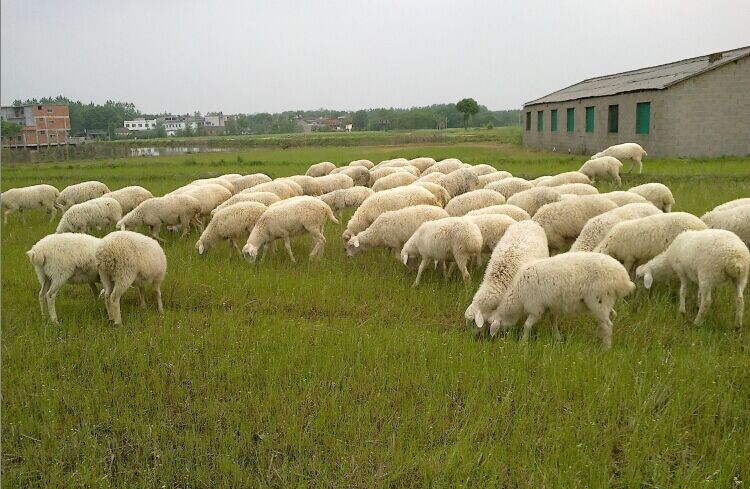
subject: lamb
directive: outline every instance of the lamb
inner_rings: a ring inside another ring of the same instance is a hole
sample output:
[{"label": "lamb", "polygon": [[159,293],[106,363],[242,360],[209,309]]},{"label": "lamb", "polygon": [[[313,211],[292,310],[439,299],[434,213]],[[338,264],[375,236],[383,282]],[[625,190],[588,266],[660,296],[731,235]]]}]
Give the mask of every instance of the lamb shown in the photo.
[{"label": "lamb", "polygon": [[386,167],[376,168],[370,171],[370,179],[369,184],[371,186],[380,179],[386,176],[397,173],[402,172],[410,173],[415,176],[419,178],[420,173],[418,169],[414,167],[407,165],[408,166],[396,167]]},{"label": "lamb", "polygon": [[109,188],[103,183],[96,181],[87,181],[68,186],[60,192],[56,200],[56,206],[64,212],[72,205],[96,198],[110,192]]},{"label": "lamb", "polygon": [[750,198],[740,198],[725,203],[717,206],[712,211],[721,211],[740,206],[744,206],[750,204]]},{"label": "lamb", "polygon": [[592,182],[587,175],[577,171],[572,171],[570,172],[565,172],[555,175],[543,178],[535,184],[538,186],[555,187],[566,184],[577,183],[589,184]]},{"label": "lamb", "polygon": [[541,206],[561,200],[561,195],[558,191],[551,187],[535,187],[514,194],[507,200],[507,204],[514,205],[523,209],[532,217]]},{"label": "lamb", "polygon": [[462,216],[474,210],[495,205],[500,205],[505,203],[505,199],[500,193],[486,189],[478,189],[457,196],[451,199],[445,207],[445,210],[452,216]]},{"label": "lamb", "polygon": [[479,188],[484,188],[490,183],[513,177],[511,176],[513,175],[506,171],[495,171],[495,172],[482,175],[478,176],[479,184]]},{"label": "lamb", "polygon": [[390,159],[381,161],[374,167],[375,169],[379,168],[394,167],[400,167],[409,166],[409,160],[400,156],[399,158]]},{"label": "lamb", "polygon": [[220,210],[240,202],[257,202],[267,206],[269,206],[281,200],[277,195],[269,192],[249,192],[243,191],[231,197],[227,200],[211,211],[211,216],[213,216]]},{"label": "lamb", "polygon": [[288,184],[291,183],[297,191],[297,185],[301,191],[298,195],[318,196],[324,194],[323,189],[318,180],[314,177],[299,175],[294,175],[292,176],[276,179]]},{"label": "lamb", "polygon": [[[430,182],[417,180],[417,181],[410,185],[414,186],[418,186],[426,189],[432,193],[437,200],[439,205],[443,208],[450,200],[450,196],[445,188],[437,184]],[[441,175],[438,172],[437,175]]]},{"label": "lamb", "polygon": [[370,181],[371,176],[369,171],[366,167],[362,166],[346,166],[340,167],[330,173],[332,174],[336,174],[340,173],[350,177],[353,181],[355,186],[368,186]]},{"label": "lamb", "polygon": [[232,194],[229,190],[222,186],[215,184],[205,184],[197,187],[186,192],[181,195],[187,195],[193,197],[198,200],[201,209],[198,217],[201,218],[210,216],[211,211],[230,198]]},{"label": "lamb", "polygon": [[138,289],[141,307],[145,307],[145,293],[146,287],[151,286],[155,291],[158,313],[163,314],[163,307],[160,287],[165,277],[167,268],[167,260],[164,252],[157,241],[149,237],[130,231],[116,231],[105,236],[96,250],[95,255],[97,269],[102,282],[106,308],[110,319],[116,327],[122,324],[120,305],[120,297],[133,285]]},{"label": "lamb", "polygon": [[643,264],[663,252],[680,233],[686,231],[707,229],[706,225],[694,215],[682,212],[659,214],[621,222],[614,226],[594,249],[595,252],[609,255],[622,262],[629,273],[633,272],[636,266]]},{"label": "lamb", "polygon": [[314,164],[309,167],[305,175],[313,177],[319,177],[327,175],[331,173],[336,167],[336,165],[330,162],[322,162],[320,163]]},{"label": "lamb", "polygon": [[320,199],[308,196],[302,196],[272,205],[261,215],[250,234],[242,252],[250,262],[254,262],[260,249],[278,239],[283,239],[288,254],[292,262],[296,263],[289,238],[307,233],[311,234],[315,243],[309,255],[311,260],[316,257],[322,255],[326,243],[326,239],[322,231],[327,218],[336,224],[339,223],[329,206]]},{"label": "lamb", "polygon": [[282,181],[272,181],[259,184],[251,187],[245,191],[250,190],[254,192],[270,192],[275,194],[282,200],[297,196],[297,192],[291,188],[288,184]]},{"label": "lamb", "polygon": [[600,158],[606,156],[617,158],[618,160],[631,159],[633,163],[628,173],[633,170],[634,167],[637,163],[638,169],[638,173],[642,174],[642,157],[647,155],[646,151],[639,145],[635,143],[624,143],[612,146],[592,156],[592,159]]},{"label": "lamb", "polygon": [[505,204],[501,205],[495,205],[471,211],[466,214],[468,216],[492,214],[497,214],[506,215],[512,218],[516,221],[527,220],[531,219],[531,216],[525,211],[519,207],[512,205]]},{"label": "lamb", "polygon": [[321,195],[327,193],[337,190],[354,187],[354,182],[352,178],[343,174],[334,174],[321,177],[316,177],[316,181],[320,184]]},{"label": "lamb", "polygon": [[230,183],[234,183],[234,181],[238,180],[243,177],[243,175],[238,173],[231,173],[227,174],[224,174],[216,178],[221,178],[230,182]]},{"label": "lamb", "polygon": [[94,228],[100,229],[104,227],[115,225],[122,217],[122,210],[120,205],[117,200],[104,196],[87,201],[71,206],[63,215],[56,229],[56,233],[61,233],[74,232],[85,233]]},{"label": "lamb", "polygon": [[[465,216],[463,217],[479,227],[483,240],[482,252],[491,253],[510,225],[514,224],[516,221],[507,215],[495,214],[483,214],[485,215]],[[481,254],[478,257],[478,263],[481,264]]]},{"label": "lamb", "polygon": [[516,177],[510,177],[505,179],[487,184],[484,188],[496,191],[502,194],[507,199],[517,193],[534,188],[534,184],[524,179]]},{"label": "lamb", "polygon": [[443,176],[434,182],[445,188],[451,197],[452,198],[479,188],[479,181],[477,176],[467,168],[456,170]]},{"label": "lamb", "polygon": [[660,183],[646,183],[629,189],[628,191],[639,195],[645,198],[664,212],[670,212],[675,201],[671,191],[667,186]]},{"label": "lamb", "polygon": [[217,211],[205,229],[196,243],[196,248],[201,255],[206,251],[222,240],[229,240],[232,246],[241,254],[240,242],[246,242],[256,222],[268,207],[258,202],[238,202],[226,208]]},{"label": "lamb", "polygon": [[408,161],[409,165],[416,167],[420,172],[424,172],[426,169],[431,167],[436,164],[436,160],[432,158],[428,157],[418,157]]},{"label": "lamb", "polygon": [[653,283],[654,275],[661,268],[668,268],[680,278],[679,312],[686,314],[685,301],[689,282],[698,283],[700,304],[698,313],[694,322],[697,325],[701,324],[712,301],[711,294],[714,287],[725,282],[733,283],[735,291],[735,326],[742,327],[744,304],[744,291],[747,284],[750,267],[750,252],[745,244],[732,231],[709,229],[697,231],[686,231],[677,236],[665,251],[637,269],[636,276],[643,278],[645,287],[650,288]]},{"label": "lamb", "polygon": [[417,182],[419,182],[434,183],[444,175],[443,173],[439,172],[432,172],[434,173],[424,174],[418,178]]},{"label": "lamb", "polygon": [[272,180],[269,176],[261,173],[256,173],[254,174],[246,175],[239,178],[231,182],[232,183],[237,193],[263,183],[271,182]]},{"label": "lamb", "polygon": [[518,271],[524,264],[537,259],[549,257],[547,239],[544,230],[536,223],[531,220],[511,224],[492,252],[490,260],[485,271],[483,281],[465,312],[466,322],[475,321],[477,327],[481,328],[486,320],[490,320],[500,304],[505,293]]},{"label": "lamb", "polygon": [[447,158],[431,166],[422,172],[425,175],[436,172],[447,174],[452,172],[456,170],[463,169],[465,165],[459,159],[453,158]]},{"label": "lamb", "polygon": [[615,316],[614,303],[631,293],[635,288],[623,266],[613,258],[600,254],[584,252],[571,252],[530,262],[519,271],[505,295],[491,326],[490,333],[494,336],[501,327],[505,330],[515,324],[522,315],[527,315],[522,340],[526,343],[532,328],[548,310],[552,315],[553,332],[556,338],[561,339],[557,323],[559,315],[581,312],[587,310],[597,319],[604,350],[611,348],[613,326],[611,318]]},{"label": "lamb", "polygon": [[598,178],[609,178],[616,182],[617,186],[621,186],[621,179],[619,172],[623,165],[617,158],[610,156],[603,156],[589,160],[582,165],[579,171],[589,177],[592,183]]},{"label": "lamb", "polygon": [[363,167],[369,170],[373,168],[374,167],[374,163],[372,161],[368,160],[354,160],[349,163],[349,167],[350,166],[354,167],[359,166]]},{"label": "lamb", "polygon": [[614,191],[601,194],[614,202],[619,206],[624,206],[628,204],[637,203],[646,203],[650,204],[650,201],[640,195],[633,192],[625,191]]},{"label": "lamb", "polygon": [[5,225],[8,221],[8,215],[17,211],[22,213],[26,210],[41,208],[45,209],[50,215],[50,222],[52,222],[56,216],[57,210],[56,201],[60,193],[57,188],[50,185],[43,184],[25,187],[9,189],[1,194],[0,203],[3,211]]},{"label": "lamb", "polygon": [[551,252],[561,252],[576,239],[588,220],[606,212],[618,208],[613,202],[600,195],[579,196],[575,199],[551,203],[543,206],[533,215],[532,220],[538,223],[545,231]]},{"label": "lamb", "polygon": [[42,315],[47,311],[52,322],[57,323],[58,319],[55,306],[56,295],[61,287],[67,283],[88,283],[96,299],[98,292],[95,284],[99,279],[95,258],[95,252],[101,240],[95,237],[78,233],[60,233],[46,236],[37,242],[26,254],[29,260],[34,268],[41,287],[38,297]]},{"label": "lamb", "polygon": [[575,242],[569,251],[593,251],[615,224],[623,221],[642,218],[661,213],[661,211],[647,201],[646,203],[640,203],[628,204],[611,210],[590,219],[584,226]]},{"label": "lamb", "polygon": [[177,226],[183,230],[182,238],[189,232],[190,222],[197,217],[201,210],[201,204],[196,198],[188,195],[177,194],[149,199],[143,202],[121,219],[116,225],[119,230],[133,229],[142,226],[149,226],[152,238],[164,242],[159,233],[162,225],[171,226]]},{"label": "lamb", "polygon": [[404,244],[424,222],[447,218],[448,214],[444,209],[431,205],[417,205],[382,213],[375,220],[367,229],[350,238],[346,245],[347,255],[351,257],[360,251],[364,251],[377,247],[385,247],[393,249],[399,257]]},{"label": "lamb", "polygon": [[410,257],[418,255],[421,259],[414,286],[418,286],[424,269],[432,262],[445,261],[453,259],[461,272],[463,280],[467,283],[470,277],[467,266],[470,259],[477,256],[481,253],[483,242],[481,231],[477,225],[464,218],[450,217],[423,223],[403,246],[401,256],[403,263],[407,264]]},{"label": "lamb", "polygon": [[[288,186],[292,191],[295,196],[299,196],[306,195],[304,190],[302,186],[290,177],[282,177],[277,179],[274,181],[280,182]],[[322,186],[315,191],[323,191]],[[313,176],[308,178],[314,178]]]},{"label": "lamb", "polygon": [[480,164],[476,165],[472,165],[467,168],[479,177],[480,176],[491,174],[497,172],[496,168],[490,165],[486,164]]},{"label": "lamb", "polygon": [[218,185],[223,187],[230,192],[230,195],[236,192],[235,186],[227,180],[220,177],[214,178],[208,178],[195,180],[190,183],[190,185],[198,186],[213,185]]},{"label": "lamb", "polygon": [[123,214],[128,213],[138,205],[149,198],[153,198],[153,194],[145,188],[138,186],[129,186],[104,194],[105,197],[115,198],[120,205]]},{"label": "lamb", "polygon": [[352,208],[358,208],[368,198],[374,194],[373,190],[364,186],[355,186],[350,188],[337,190],[324,194],[319,197],[322,201],[329,205],[332,210],[338,211],[340,221],[343,217],[343,211]]},{"label": "lamb", "polygon": [[701,219],[710,229],[721,229],[733,232],[747,245],[750,246],[750,204],[745,205],[739,205],[727,207],[718,205],[717,209],[703,215]]},{"label": "lamb", "polygon": [[416,181],[417,177],[409,173],[403,172],[397,172],[378,179],[372,186],[373,191],[376,192],[387,190],[398,187],[408,185]]},{"label": "lamb", "polygon": [[553,187],[561,194],[564,195],[566,194],[571,195],[595,195],[599,193],[597,188],[589,184],[579,183],[572,183],[568,184],[565,184]]}]

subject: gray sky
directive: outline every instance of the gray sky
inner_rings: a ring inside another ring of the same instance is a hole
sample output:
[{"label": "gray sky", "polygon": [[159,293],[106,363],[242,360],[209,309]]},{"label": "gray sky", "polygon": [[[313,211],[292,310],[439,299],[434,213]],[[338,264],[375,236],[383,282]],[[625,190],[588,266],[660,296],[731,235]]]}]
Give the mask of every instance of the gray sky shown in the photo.
[{"label": "gray sky", "polygon": [[184,112],[222,110],[226,113],[328,108],[408,107],[453,101],[470,96],[492,109],[519,108],[522,103],[586,78],[750,45],[750,0],[581,0],[461,1],[383,0],[317,1],[69,0],[2,0],[0,39],[0,97],[4,105],[18,99],[62,94],[74,99],[102,102],[108,99],[134,102],[143,112]]}]

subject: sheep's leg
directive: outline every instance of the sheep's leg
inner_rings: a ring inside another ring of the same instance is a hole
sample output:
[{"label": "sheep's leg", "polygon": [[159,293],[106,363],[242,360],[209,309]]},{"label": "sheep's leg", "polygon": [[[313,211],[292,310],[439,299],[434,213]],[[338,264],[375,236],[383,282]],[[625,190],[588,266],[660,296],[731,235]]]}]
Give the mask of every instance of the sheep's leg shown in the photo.
[{"label": "sheep's leg", "polygon": [[46,298],[50,285],[50,279],[43,279],[38,297],[42,316],[46,315],[47,303]]},{"label": "sheep's leg", "polygon": [[523,335],[520,342],[524,343],[528,342],[529,335],[534,325],[541,317],[533,314],[530,314],[524,324],[524,328]]},{"label": "sheep's leg", "polygon": [[56,296],[60,288],[65,284],[67,280],[53,277],[49,286],[47,293],[46,299],[48,310],[49,315],[52,322],[57,323],[58,319],[55,306]]},{"label": "sheep's leg", "polygon": [[106,311],[107,311],[108,319],[112,319],[110,307],[109,302],[109,298],[111,294],[113,287],[112,281],[108,275],[104,274],[100,274],[100,276],[103,286],[104,299]]},{"label": "sheep's leg", "polygon": [[180,228],[182,232],[180,236],[180,240],[181,239],[185,238],[188,234],[190,230],[190,219],[186,218],[186,216],[181,216],[180,219],[179,224],[179,228]]},{"label": "sheep's leg", "polygon": [[95,283],[91,282],[89,284],[90,290],[91,290],[93,294],[95,299],[97,299],[99,295],[99,291],[97,288]]},{"label": "sheep's leg", "polygon": [[743,323],[744,303],[744,292],[748,279],[747,274],[738,278],[735,282],[735,323],[737,327],[741,327]]},{"label": "sheep's leg", "polygon": [[622,181],[620,176],[618,172],[613,173],[613,177],[618,187],[619,187],[622,185]]},{"label": "sheep's leg", "polygon": [[315,243],[310,253],[309,258],[311,259],[322,254],[326,243],[326,237],[322,234],[321,229],[311,228],[307,230],[311,235]]},{"label": "sheep's leg", "polygon": [[679,312],[682,314],[686,314],[686,298],[688,290],[688,281],[687,277],[680,276],[680,280],[679,303]]},{"label": "sheep's leg", "polygon": [[166,243],[166,240],[165,240],[159,236],[161,225],[157,224],[158,225],[154,225],[150,226],[151,230],[151,236],[158,241],[162,243]]},{"label": "sheep's leg", "polygon": [[637,164],[638,168],[638,174],[642,174],[642,163],[640,155],[639,157],[638,157],[634,159],[634,163]]},{"label": "sheep's leg", "polygon": [[145,296],[145,290],[143,286],[139,286],[137,287],[139,298],[139,304],[141,308],[145,308],[146,307]]},{"label": "sheep's leg", "polygon": [[418,286],[420,282],[421,276],[424,270],[428,265],[430,261],[431,260],[425,257],[422,257],[418,270],[416,278],[414,283],[413,286],[414,287]]},{"label": "sheep's leg", "polygon": [[606,350],[610,349],[612,344],[612,334],[613,326],[612,322],[609,317],[610,314],[609,311],[605,311],[602,316],[598,317],[599,323],[599,332],[602,342],[603,349]]},{"label": "sheep's leg", "polygon": [[162,299],[162,295],[160,287],[161,287],[161,282],[159,282],[154,285],[155,289],[155,293],[157,305],[157,309],[159,314],[163,314],[164,311],[163,306]]},{"label": "sheep's leg", "polygon": [[699,289],[700,303],[699,310],[694,322],[695,325],[698,325],[702,323],[708,308],[710,307],[712,301],[711,294],[712,285],[704,280],[699,282]]},{"label": "sheep's leg", "polygon": [[124,294],[128,287],[124,286],[123,283],[116,283],[109,297],[110,309],[112,313],[111,315],[115,326],[120,326],[122,323],[120,305],[120,300],[122,295]]},{"label": "sheep's leg", "polygon": [[633,279],[636,277],[634,275],[635,271],[634,267],[635,263],[634,260],[629,258],[629,259],[625,260],[624,263],[624,267],[628,273],[630,278]]},{"label": "sheep's leg", "polygon": [[7,209],[3,214],[3,223],[6,224],[8,223],[8,215],[12,213],[14,211],[11,209]]},{"label": "sheep's leg", "polygon": [[50,215],[49,223],[50,222],[51,224],[54,220],[56,216],[57,212],[57,208],[53,205],[51,207],[47,208],[47,210]]},{"label": "sheep's leg", "polygon": [[467,264],[469,259],[470,258],[464,255],[458,256],[454,256],[455,262],[462,276],[463,281],[466,285],[470,280],[470,275],[467,268]]},{"label": "sheep's leg", "polygon": [[552,328],[554,337],[556,341],[561,342],[562,340],[562,336],[559,329],[558,322],[559,317],[555,314],[553,314],[552,317]]},{"label": "sheep's leg", "polygon": [[453,271],[455,267],[455,262],[450,262],[447,266],[447,271],[446,268],[446,262],[447,261],[443,260],[443,270],[444,276],[446,281],[449,280],[453,273]]},{"label": "sheep's leg", "polygon": [[296,260],[292,251],[289,237],[285,235],[284,240],[284,245],[287,252],[290,258],[293,263],[296,263]]}]

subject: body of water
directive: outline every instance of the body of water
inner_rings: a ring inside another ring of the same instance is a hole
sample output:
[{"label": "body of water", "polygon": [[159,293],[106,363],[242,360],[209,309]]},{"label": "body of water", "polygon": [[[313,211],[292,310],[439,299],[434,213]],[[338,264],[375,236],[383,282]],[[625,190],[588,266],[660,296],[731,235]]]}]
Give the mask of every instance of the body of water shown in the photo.
[{"label": "body of water", "polygon": [[230,148],[189,147],[139,147],[135,148],[129,148],[131,158],[132,157],[147,156],[168,156],[199,153],[204,153],[225,152],[230,150]]}]

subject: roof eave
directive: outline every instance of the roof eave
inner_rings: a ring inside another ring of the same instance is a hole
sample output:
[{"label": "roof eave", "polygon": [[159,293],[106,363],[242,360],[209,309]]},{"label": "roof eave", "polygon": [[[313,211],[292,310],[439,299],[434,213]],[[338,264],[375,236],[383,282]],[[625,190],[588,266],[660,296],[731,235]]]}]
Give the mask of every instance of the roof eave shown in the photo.
[{"label": "roof eave", "polygon": [[548,104],[553,104],[564,103],[578,100],[599,98],[615,96],[627,93],[647,92],[654,91],[660,91],[667,87],[662,88],[652,88],[644,89],[624,90],[619,92],[603,95],[595,95],[578,97],[568,98],[562,100],[548,101],[538,101],[542,99],[539,99],[525,103],[523,106],[524,108],[530,106]]}]

